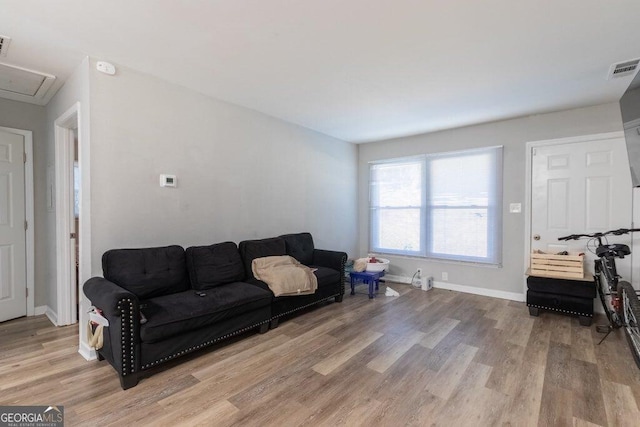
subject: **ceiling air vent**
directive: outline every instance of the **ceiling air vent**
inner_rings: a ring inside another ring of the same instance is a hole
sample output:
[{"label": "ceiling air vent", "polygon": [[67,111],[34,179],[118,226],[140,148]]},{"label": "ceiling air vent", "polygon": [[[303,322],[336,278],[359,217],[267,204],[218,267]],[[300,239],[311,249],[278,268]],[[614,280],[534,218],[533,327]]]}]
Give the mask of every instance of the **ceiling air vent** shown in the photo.
[{"label": "ceiling air vent", "polygon": [[640,62],[640,59],[636,59],[630,60],[624,62],[618,63],[612,65],[609,70],[608,79],[625,76],[629,75],[634,74]]},{"label": "ceiling air vent", "polygon": [[11,40],[12,39],[6,36],[0,35],[0,56],[4,58],[7,54],[7,53]]}]

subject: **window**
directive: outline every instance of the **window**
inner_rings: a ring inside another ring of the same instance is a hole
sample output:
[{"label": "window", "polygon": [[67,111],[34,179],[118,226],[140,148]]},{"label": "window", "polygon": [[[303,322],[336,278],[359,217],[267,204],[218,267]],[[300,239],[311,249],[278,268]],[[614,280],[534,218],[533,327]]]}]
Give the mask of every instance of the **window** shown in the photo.
[{"label": "window", "polygon": [[476,150],[430,155],[372,163],[370,167],[370,249],[376,252],[494,264],[501,264],[502,159],[502,146]]},{"label": "window", "polygon": [[371,165],[370,183],[371,189],[370,197],[371,217],[371,234],[372,250],[380,252],[414,255],[424,255],[425,251],[424,244],[424,186],[425,164],[424,158],[419,158]]}]

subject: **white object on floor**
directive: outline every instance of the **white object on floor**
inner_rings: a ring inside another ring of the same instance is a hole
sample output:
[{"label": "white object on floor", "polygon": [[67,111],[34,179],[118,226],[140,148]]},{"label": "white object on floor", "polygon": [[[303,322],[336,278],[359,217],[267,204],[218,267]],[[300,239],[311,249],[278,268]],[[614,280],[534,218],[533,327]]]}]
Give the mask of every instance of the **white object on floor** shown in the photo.
[{"label": "white object on floor", "polygon": [[387,287],[385,292],[385,296],[399,296],[400,294],[396,291],[389,287]]}]

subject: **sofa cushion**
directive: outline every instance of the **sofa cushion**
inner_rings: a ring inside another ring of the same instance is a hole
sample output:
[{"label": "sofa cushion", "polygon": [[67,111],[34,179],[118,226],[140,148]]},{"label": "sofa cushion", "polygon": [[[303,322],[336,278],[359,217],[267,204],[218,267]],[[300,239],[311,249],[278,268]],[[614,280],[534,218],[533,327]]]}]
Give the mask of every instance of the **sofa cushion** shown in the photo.
[{"label": "sofa cushion", "polygon": [[186,267],[184,250],[181,246],[173,245],[174,246],[134,249],[116,249],[105,252],[102,258],[103,273],[104,278],[131,292],[141,299],[149,298],[184,291],[189,288],[189,281]]},{"label": "sofa cushion", "polygon": [[[340,273],[335,270],[326,267],[310,266],[310,268],[315,269],[314,273],[317,279],[318,285],[318,290],[326,288],[337,288],[337,284],[339,283]],[[253,277],[247,280],[250,283],[270,292],[268,285],[266,283],[259,280]],[[292,296],[292,298],[299,298],[299,296]]]},{"label": "sofa cushion", "polygon": [[332,286],[336,287],[337,284],[341,283],[340,276],[340,272],[330,268],[310,265],[310,268],[317,270],[313,273],[316,275],[318,282],[318,287]]},{"label": "sofa cushion", "polygon": [[240,281],[244,278],[244,269],[238,249],[234,242],[225,242],[207,246],[190,247],[186,249],[186,261],[192,288],[201,290],[211,288],[222,284]]},{"label": "sofa cushion", "polygon": [[312,236],[310,233],[305,232],[305,233],[290,234],[279,236],[285,240],[287,254],[293,257],[303,264],[308,266],[313,262],[314,248],[314,244]]},{"label": "sofa cushion", "polygon": [[256,286],[241,282],[235,282],[216,286],[201,292],[201,297],[193,290],[157,297],[141,302],[141,309],[148,321],[140,327],[140,337],[142,341],[148,343],[157,342],[173,336],[200,328],[234,317],[261,307],[271,305],[272,295]]},{"label": "sofa cushion", "polygon": [[257,240],[249,240],[240,242],[239,247],[239,251],[244,265],[246,278],[253,278],[252,265],[253,259],[262,257],[287,255],[285,240],[279,237],[272,238]]}]

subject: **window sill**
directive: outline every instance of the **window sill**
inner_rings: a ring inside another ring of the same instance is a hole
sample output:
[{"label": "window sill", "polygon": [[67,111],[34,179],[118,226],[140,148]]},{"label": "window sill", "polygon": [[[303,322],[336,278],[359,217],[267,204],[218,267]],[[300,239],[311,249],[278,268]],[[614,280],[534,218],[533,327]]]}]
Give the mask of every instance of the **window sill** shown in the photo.
[{"label": "window sill", "polygon": [[487,263],[472,261],[458,260],[454,260],[445,258],[427,257],[419,256],[403,255],[395,253],[388,253],[381,251],[370,251],[369,254],[378,256],[378,255],[390,258],[395,258],[411,260],[416,260],[431,262],[435,262],[444,264],[461,265],[476,267],[482,267],[498,269],[503,268],[501,263],[496,264],[494,263]]}]

